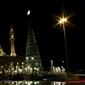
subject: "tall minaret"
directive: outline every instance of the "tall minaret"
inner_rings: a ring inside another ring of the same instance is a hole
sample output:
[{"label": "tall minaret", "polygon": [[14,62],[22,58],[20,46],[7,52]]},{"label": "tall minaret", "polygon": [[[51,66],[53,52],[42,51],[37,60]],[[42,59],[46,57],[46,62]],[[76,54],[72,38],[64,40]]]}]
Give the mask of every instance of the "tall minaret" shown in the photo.
[{"label": "tall minaret", "polygon": [[11,52],[10,56],[16,56],[15,50],[14,39],[14,35],[13,26],[11,24],[10,35],[10,40]]}]

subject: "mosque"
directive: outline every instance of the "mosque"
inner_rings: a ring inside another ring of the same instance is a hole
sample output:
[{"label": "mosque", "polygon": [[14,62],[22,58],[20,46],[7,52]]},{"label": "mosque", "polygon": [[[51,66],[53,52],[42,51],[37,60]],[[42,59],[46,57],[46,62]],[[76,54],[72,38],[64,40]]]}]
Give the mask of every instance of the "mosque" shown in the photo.
[{"label": "mosque", "polygon": [[[5,75],[15,75],[20,73],[23,74],[33,74],[31,73],[38,74],[43,73],[43,68],[39,52],[36,44],[36,40],[34,35],[32,27],[31,22],[29,23],[28,32],[27,40],[26,49],[26,55],[24,56],[17,56],[16,51],[15,53],[15,48],[14,39],[15,41],[14,35],[13,26],[10,27],[10,55],[6,55],[6,54],[1,46],[0,47],[0,75],[4,74]],[[54,67],[52,59],[51,61],[51,65],[50,72],[46,72],[49,74],[54,74],[59,73],[57,74],[62,73],[62,74],[65,73],[65,70],[62,65],[61,69],[60,67]]]},{"label": "mosque", "polygon": [[[0,47],[0,74],[4,74],[3,73],[7,74],[11,74],[15,73],[13,71],[17,72],[13,69],[16,69],[17,64],[18,65],[22,65],[24,62],[25,58],[22,56],[17,56],[15,52],[14,38],[14,34],[13,27],[12,25],[10,28],[10,55],[6,55],[6,54],[1,46]],[[13,73],[12,73],[12,72],[13,72]]]},{"label": "mosque", "polygon": [[[13,27],[11,25],[10,34],[10,48],[11,46],[10,50],[11,48],[10,56],[16,56],[14,43],[14,34]],[[6,53],[4,52],[2,47],[0,45],[0,56],[6,56]]]},{"label": "mosque", "polygon": [[29,24],[28,33],[27,39],[26,50],[26,55],[24,56],[17,56],[16,51],[15,53],[15,48],[14,39],[15,41],[14,35],[13,26],[10,27],[10,55],[6,55],[6,54],[1,46],[0,47],[0,74],[10,75],[8,74],[13,75],[18,73],[27,74],[36,73],[38,74],[43,71],[42,65],[38,49],[36,43],[35,37],[32,29],[31,23]]}]

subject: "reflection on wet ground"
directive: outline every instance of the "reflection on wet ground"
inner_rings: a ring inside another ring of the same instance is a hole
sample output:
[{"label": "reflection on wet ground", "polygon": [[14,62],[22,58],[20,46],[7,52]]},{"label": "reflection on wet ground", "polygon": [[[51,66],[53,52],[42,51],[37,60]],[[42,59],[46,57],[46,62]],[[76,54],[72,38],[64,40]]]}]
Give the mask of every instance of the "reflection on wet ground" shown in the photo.
[{"label": "reflection on wet ground", "polygon": [[73,83],[69,83],[63,82],[51,81],[2,81],[1,80],[0,85],[85,85],[85,83],[75,83],[77,82]]}]

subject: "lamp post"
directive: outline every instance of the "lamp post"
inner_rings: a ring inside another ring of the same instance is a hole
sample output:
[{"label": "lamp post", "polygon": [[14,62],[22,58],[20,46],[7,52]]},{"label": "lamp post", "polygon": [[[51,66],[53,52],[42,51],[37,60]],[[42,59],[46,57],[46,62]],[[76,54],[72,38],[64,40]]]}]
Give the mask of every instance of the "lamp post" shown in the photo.
[{"label": "lamp post", "polygon": [[62,24],[64,36],[65,48],[66,56],[67,68],[68,73],[69,71],[68,63],[68,59],[67,48],[66,38],[65,25],[67,22],[68,21],[66,17],[63,16],[63,18],[60,18],[59,22],[58,22],[61,26]]}]

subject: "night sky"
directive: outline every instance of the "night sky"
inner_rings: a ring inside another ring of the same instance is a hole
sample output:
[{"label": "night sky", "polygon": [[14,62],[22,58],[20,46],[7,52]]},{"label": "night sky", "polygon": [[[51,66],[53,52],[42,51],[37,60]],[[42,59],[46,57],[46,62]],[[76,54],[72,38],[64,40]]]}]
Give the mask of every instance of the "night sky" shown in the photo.
[{"label": "night sky", "polygon": [[[25,56],[26,40],[27,36],[28,22],[30,18],[32,20],[32,24],[36,39],[36,40],[39,50],[43,65],[46,71],[47,69],[48,71],[50,64],[50,60],[53,60],[54,62],[54,66],[59,66],[62,64],[61,61],[65,61],[66,62],[65,52],[64,43],[63,33],[62,29],[59,28],[59,26],[52,28],[52,26],[56,23],[52,15],[56,15],[59,16],[60,11],[62,8],[62,3],[66,11],[67,15],[73,12],[74,13],[74,17],[73,15],[70,20],[75,25],[68,25],[66,28],[67,47],[68,53],[69,65],[70,71],[75,71],[79,69],[85,69],[84,61],[85,53],[85,15],[85,2],[76,2],[68,1],[70,2],[59,3],[61,2],[46,3],[38,2],[34,3],[28,2],[30,3],[23,2],[23,4],[17,2],[17,3],[12,2],[12,3],[7,4],[4,6],[0,7],[0,43],[2,47],[8,56],[10,53],[10,44],[9,37],[10,37],[9,33],[10,29],[10,25],[13,24],[14,29],[15,33],[15,44],[16,52],[18,56]],[[30,10],[31,10],[31,15],[29,16],[27,16],[27,11]],[[65,66],[65,63],[64,64]]]}]

